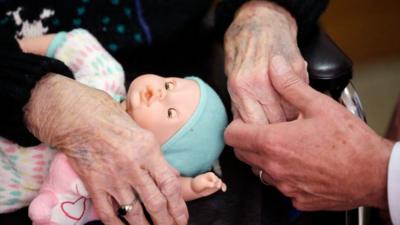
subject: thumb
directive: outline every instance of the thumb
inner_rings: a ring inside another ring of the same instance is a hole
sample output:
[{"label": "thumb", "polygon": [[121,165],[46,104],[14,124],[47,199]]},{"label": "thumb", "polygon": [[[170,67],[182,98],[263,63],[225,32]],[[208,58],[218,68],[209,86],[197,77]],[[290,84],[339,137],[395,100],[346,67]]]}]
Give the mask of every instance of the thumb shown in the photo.
[{"label": "thumb", "polygon": [[270,79],[275,89],[282,97],[301,111],[305,113],[309,112],[311,109],[310,107],[312,102],[318,99],[319,93],[313,89],[298,76],[291,67],[282,56],[278,55],[273,57],[271,61]]},{"label": "thumb", "polygon": [[240,149],[243,151],[257,152],[261,148],[259,141],[263,142],[267,132],[266,130],[266,126],[255,124],[244,123],[241,119],[236,119],[231,122],[225,130],[224,135],[224,139],[226,144],[233,147],[233,148]]}]

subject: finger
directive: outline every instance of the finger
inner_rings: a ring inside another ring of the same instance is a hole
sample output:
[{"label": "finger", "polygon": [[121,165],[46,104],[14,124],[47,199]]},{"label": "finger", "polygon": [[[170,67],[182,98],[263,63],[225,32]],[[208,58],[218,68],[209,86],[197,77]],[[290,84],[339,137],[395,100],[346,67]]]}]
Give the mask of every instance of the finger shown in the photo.
[{"label": "finger", "polygon": [[223,181],[221,189],[224,193],[225,192],[227,191],[227,186]]},{"label": "finger", "polygon": [[268,119],[265,114],[262,106],[255,98],[244,93],[238,93],[234,94],[231,91],[231,96],[237,96],[233,98],[232,99],[232,103],[235,107],[241,119],[248,123],[261,124],[263,124],[268,123]]},{"label": "finger", "polygon": [[276,90],[290,103],[295,106],[306,114],[310,112],[310,104],[317,100],[320,95],[317,91],[314,90],[301,79],[300,79],[298,75],[294,73],[290,66],[282,56],[274,56],[271,61],[271,70],[270,77],[273,85]]},{"label": "finger", "polygon": [[249,98],[257,100],[257,103],[261,105],[262,111],[260,114],[263,113],[266,120],[262,121],[258,121],[259,124],[272,123],[280,122],[285,121],[285,115],[280,103],[280,97],[277,93],[272,86],[269,76],[269,67],[268,69],[270,54],[269,50],[264,47],[267,47],[263,44],[260,50],[260,43],[256,42],[246,51],[248,52],[247,57],[244,58],[242,68],[244,75],[251,78],[251,82],[249,85],[249,92],[254,95],[245,96],[244,100],[248,100]]},{"label": "finger", "polygon": [[159,189],[156,184],[153,180],[149,173],[142,173],[140,180],[140,184],[135,188],[140,197],[142,202],[149,213],[155,225],[160,225],[165,224],[165,225],[174,223],[173,219],[169,213],[166,199]]},{"label": "finger", "polygon": [[169,164],[167,162],[167,165],[173,174],[178,177],[179,175],[180,177],[180,172],[175,168]]},{"label": "finger", "polygon": [[276,135],[268,131],[273,129],[278,125],[276,124],[265,125],[251,124],[245,123],[241,120],[235,120],[229,124],[224,133],[224,139],[226,144],[235,148],[241,149],[243,151],[248,151],[256,153],[263,150],[264,146],[268,146],[269,144],[273,144],[274,139]]},{"label": "finger", "polygon": [[149,225],[149,223],[146,218],[144,214],[142,206],[139,199],[137,199],[133,205],[133,207],[131,211],[129,211],[125,217],[129,224],[134,225]]},{"label": "finger", "polygon": [[125,187],[118,187],[112,194],[112,195],[118,204],[118,207],[131,204],[133,208],[124,216],[129,223],[130,224],[146,225],[149,224],[145,217],[140,201],[134,193],[134,191],[131,187],[131,186],[126,185]]},{"label": "finger", "polygon": [[106,225],[123,225],[122,221],[118,218],[112,206],[112,201],[106,193],[100,193],[92,192],[92,198],[93,204],[98,215],[101,221]]},{"label": "finger", "polygon": [[222,180],[218,179],[217,181],[216,179],[216,185],[215,186],[219,189],[221,189],[222,185]]},{"label": "finger", "polygon": [[242,156],[237,149],[234,149],[234,153],[236,158],[248,165],[251,165],[251,162],[246,160],[245,157]]},{"label": "finger", "polygon": [[239,112],[235,106],[234,105],[233,103],[231,107],[232,108],[231,111],[232,109],[233,119],[243,119],[239,117],[241,116],[240,115]]},{"label": "finger", "polygon": [[265,185],[272,185],[274,186],[276,182],[268,173],[268,172],[264,170],[259,170],[263,172],[260,173],[259,171],[258,177],[259,176],[261,183],[263,183]]},{"label": "finger", "polygon": [[259,158],[260,158],[258,154],[252,152],[246,151],[242,151],[239,149],[235,149],[235,155],[238,159],[247,164],[253,167],[259,168],[260,163]]},{"label": "finger", "polygon": [[295,196],[297,197],[292,198],[292,203],[295,208],[302,211],[307,211],[328,210],[345,210],[353,207],[357,207],[357,204],[350,206],[349,207],[349,202],[338,201],[334,201],[323,198],[318,197],[311,194],[305,193],[301,193],[297,195]]},{"label": "finger", "polygon": [[[258,124],[273,123],[285,121],[285,115],[280,103],[281,99],[279,95],[274,89],[271,83],[270,79],[268,75],[268,64],[267,60],[259,62],[260,63],[249,62],[252,66],[247,76],[251,76],[252,82],[250,87],[252,95],[243,96],[244,100],[253,99],[261,106],[262,110],[259,114],[263,113],[267,121],[259,121]],[[250,57],[248,60],[251,61]]]},{"label": "finger", "polygon": [[281,99],[281,105],[284,111],[285,116],[286,120],[287,121],[291,121],[297,118],[299,114],[297,108],[292,105],[285,100],[283,99]]},{"label": "finger", "polygon": [[186,225],[188,221],[188,211],[185,203],[182,196],[180,187],[179,182],[176,176],[172,174],[165,170],[160,169],[158,168],[162,167],[160,168],[166,167],[167,163],[164,159],[161,164],[159,163],[156,165],[149,165],[154,167],[158,169],[153,169],[149,171],[155,171],[151,174],[154,179],[164,197],[165,197],[166,203],[168,207],[169,213],[168,215],[172,217],[176,224],[181,225]]}]

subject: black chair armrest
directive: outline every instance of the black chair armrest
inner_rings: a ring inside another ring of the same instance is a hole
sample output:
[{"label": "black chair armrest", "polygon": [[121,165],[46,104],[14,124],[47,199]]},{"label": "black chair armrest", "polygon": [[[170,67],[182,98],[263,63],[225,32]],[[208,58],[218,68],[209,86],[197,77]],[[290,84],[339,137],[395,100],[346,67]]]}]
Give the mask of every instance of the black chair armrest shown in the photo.
[{"label": "black chair armrest", "polygon": [[317,90],[324,93],[329,93],[334,99],[338,99],[342,91],[348,84],[352,77],[352,61],[346,55],[332,40],[322,29],[318,28],[314,35],[301,48],[302,55],[308,63],[308,69],[310,81],[310,85]]}]

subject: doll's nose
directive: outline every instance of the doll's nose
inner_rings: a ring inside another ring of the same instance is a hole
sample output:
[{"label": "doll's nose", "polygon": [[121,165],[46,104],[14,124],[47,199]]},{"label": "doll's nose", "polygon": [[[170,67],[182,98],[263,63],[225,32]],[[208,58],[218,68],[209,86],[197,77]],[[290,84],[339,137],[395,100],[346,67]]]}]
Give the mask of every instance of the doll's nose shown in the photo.
[{"label": "doll's nose", "polygon": [[166,91],[163,89],[162,88],[158,89],[147,88],[142,94],[142,98],[143,98],[147,106],[149,106],[155,102],[156,101],[161,101],[165,99],[166,95]]}]

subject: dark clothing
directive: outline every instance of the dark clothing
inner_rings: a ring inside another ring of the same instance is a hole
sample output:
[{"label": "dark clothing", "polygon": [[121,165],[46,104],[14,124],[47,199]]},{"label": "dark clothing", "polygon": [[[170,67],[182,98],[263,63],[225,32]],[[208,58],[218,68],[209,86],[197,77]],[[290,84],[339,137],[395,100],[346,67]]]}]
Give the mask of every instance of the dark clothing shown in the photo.
[{"label": "dark clothing", "polygon": [[18,143],[21,145],[30,146],[41,143],[25,128],[23,117],[23,108],[29,99],[31,90],[40,79],[49,72],[58,73],[73,78],[72,71],[60,61],[53,59],[36,55],[23,53],[16,42],[12,37],[7,36],[0,39],[0,96],[2,107],[0,115],[0,135]]},{"label": "dark clothing", "polygon": [[[156,0],[73,0],[66,1],[48,0],[3,0],[0,9],[0,26],[7,29],[11,33],[16,34],[16,30],[20,31],[24,25],[15,20],[12,12],[22,20],[31,22],[35,21],[42,22],[43,26],[50,29],[45,33],[53,33],[62,30],[69,30],[79,27],[87,29],[111,52],[130,51],[140,46],[158,45],[168,45],[172,42],[179,41],[189,33],[196,30],[204,24],[205,16],[215,1],[211,0],[170,0],[166,1]],[[310,27],[314,25],[327,4],[329,0],[274,0],[279,4],[289,10],[296,19],[301,35],[308,32]],[[246,0],[220,0],[216,7],[214,20],[217,37],[221,38],[231,22],[235,12]],[[20,38],[30,32],[26,31],[15,35]],[[51,15],[43,16],[44,9],[48,10]],[[21,7],[19,13],[17,7]]]}]

